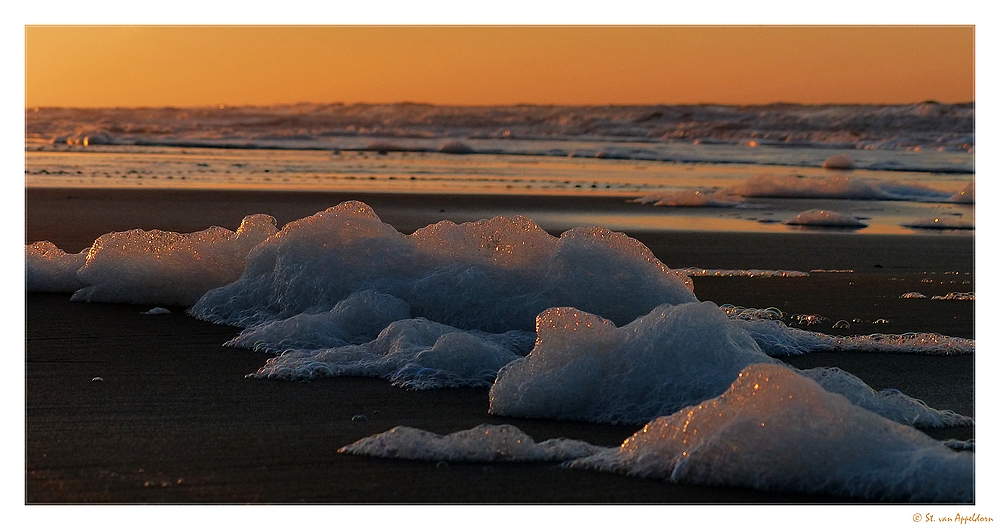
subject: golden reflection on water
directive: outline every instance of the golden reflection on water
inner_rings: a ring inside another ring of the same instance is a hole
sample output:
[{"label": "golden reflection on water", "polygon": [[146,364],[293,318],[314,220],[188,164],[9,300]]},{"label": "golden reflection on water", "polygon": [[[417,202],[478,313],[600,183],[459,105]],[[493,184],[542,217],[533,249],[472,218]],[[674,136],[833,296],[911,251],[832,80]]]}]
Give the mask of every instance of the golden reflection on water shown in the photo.
[{"label": "golden reflection on water", "polygon": [[[317,151],[103,146],[84,148],[47,148],[25,151],[25,186],[30,187],[301,190],[342,192],[419,193],[572,197],[613,197],[624,201],[651,194],[687,189],[720,189],[743,182],[758,173],[768,172],[766,167],[740,164],[690,164],[545,156],[461,155],[415,152]],[[668,230],[782,233],[791,232],[886,234],[950,233],[954,231],[912,229],[900,226],[918,219],[953,217],[973,225],[975,221],[975,205],[917,203],[906,201],[865,201],[749,198],[740,208],[655,207],[648,204],[630,204],[614,211],[531,210],[531,218],[549,230],[564,230],[579,226],[601,226],[618,231],[643,230]],[[869,226],[858,230],[782,225],[782,221],[817,206],[862,218]],[[973,177],[851,170],[851,178],[913,181],[940,191],[958,191]],[[831,174],[826,169],[799,167],[774,172],[819,177]]]},{"label": "golden reflection on water", "polygon": [[782,233],[795,232],[875,234],[886,235],[902,235],[935,232],[918,230],[888,223],[873,223],[864,229],[851,230],[794,226],[785,225],[778,222],[761,222],[756,220],[722,217],[712,217],[710,212],[697,215],[659,214],[659,212],[622,215],[618,214],[596,214],[591,212],[581,215],[570,213],[546,212],[533,215],[535,220],[546,227],[567,227],[595,224],[619,231],[667,230]]}]

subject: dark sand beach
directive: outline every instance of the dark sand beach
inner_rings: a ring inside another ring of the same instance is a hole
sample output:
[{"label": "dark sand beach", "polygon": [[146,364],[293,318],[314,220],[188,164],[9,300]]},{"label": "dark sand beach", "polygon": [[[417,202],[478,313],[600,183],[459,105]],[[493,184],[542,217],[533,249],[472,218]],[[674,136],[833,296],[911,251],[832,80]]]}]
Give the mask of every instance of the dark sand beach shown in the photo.
[{"label": "dark sand beach", "polygon": [[[682,485],[595,472],[562,469],[553,464],[441,464],[338,455],[337,448],[401,424],[445,434],[484,423],[513,423],[538,441],[560,436],[608,446],[617,445],[639,427],[495,417],[488,414],[488,389],[404,390],[377,379],[339,378],[297,383],[243,378],[261,366],[270,355],[221,346],[239,330],[194,320],[175,307],[169,315],[142,315],[150,306],[71,303],[68,294],[26,295],[25,496],[26,503],[457,503],[856,504],[856,499],[731,488]],[[858,334],[924,331],[974,338],[974,303],[899,299],[901,294],[916,290],[928,295],[975,291],[973,271],[974,243],[971,236],[926,235],[890,236],[814,233],[645,232],[628,233],[645,244],[668,266],[736,269],[853,270],[849,273],[816,273],[804,278],[695,277],[698,299],[751,307],[778,307],[787,313],[820,314],[832,320],[859,320],[848,330],[814,329],[821,332]],[[285,192],[52,189],[26,189],[26,243],[47,239],[68,252],[78,252],[106,232],[139,228],[190,232],[217,225],[235,229],[245,214],[270,213],[281,225],[350,199],[366,201],[383,220],[405,233],[443,219],[462,222],[494,216],[564,209],[626,214],[642,207],[619,198],[516,197]],[[818,353],[782,359],[795,367],[839,366],[877,389],[896,388],[935,407],[975,417],[974,387],[975,355],[948,357],[861,353]],[[926,430],[935,439],[974,439],[973,427]]]}]

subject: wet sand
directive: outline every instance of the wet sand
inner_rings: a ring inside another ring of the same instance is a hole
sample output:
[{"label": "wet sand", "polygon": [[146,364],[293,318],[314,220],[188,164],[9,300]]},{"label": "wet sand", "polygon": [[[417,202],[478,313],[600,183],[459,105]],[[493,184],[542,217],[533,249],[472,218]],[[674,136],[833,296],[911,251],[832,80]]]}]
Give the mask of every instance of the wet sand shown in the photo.
[{"label": "wet sand", "polygon": [[[672,484],[593,472],[564,470],[553,464],[440,464],[364,458],[336,454],[336,448],[401,424],[446,434],[482,423],[512,423],[538,440],[566,436],[604,445],[617,445],[638,427],[490,417],[486,389],[406,391],[377,379],[343,378],[297,383],[244,379],[266,361],[266,354],[221,347],[239,330],[193,320],[176,307],[170,315],[142,315],[147,306],[72,303],[68,294],[28,294],[26,306],[26,374],[25,499],[27,503],[457,503],[856,504],[854,499]],[[698,299],[756,307],[776,306],[789,313],[820,314],[832,320],[858,320],[847,333],[928,331],[973,338],[973,303],[898,299],[903,292],[920,291],[927,295],[973,290],[973,238],[946,236],[855,236],[839,234],[758,234],[650,232],[633,234],[669,266],[714,268],[853,269],[854,273],[815,273],[806,278],[694,278]],[[638,207],[616,198],[608,199],[244,192],[85,190],[26,190],[26,243],[46,238],[71,253],[86,247],[99,235],[116,229],[151,228],[188,232],[218,225],[234,229],[245,214],[270,213],[281,225],[351,198],[366,201],[386,221],[405,233],[444,218],[459,222],[501,214],[559,208],[608,211]],[[824,352],[785,360],[796,367],[840,366],[878,389],[894,387],[935,407],[974,416],[975,356],[947,357]],[[935,438],[973,439],[973,428],[927,430]]]}]

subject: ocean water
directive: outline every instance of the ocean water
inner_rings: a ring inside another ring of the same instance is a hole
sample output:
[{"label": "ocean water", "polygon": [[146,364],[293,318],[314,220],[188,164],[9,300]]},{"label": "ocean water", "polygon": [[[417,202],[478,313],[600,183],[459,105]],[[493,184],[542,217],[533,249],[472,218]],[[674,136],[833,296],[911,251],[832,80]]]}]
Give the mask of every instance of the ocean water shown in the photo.
[{"label": "ocean water", "polygon": [[[491,415],[647,425],[616,448],[595,447],[576,439],[536,442],[512,425],[484,426],[446,436],[401,427],[341,449],[343,453],[444,461],[556,461],[574,467],[682,482],[828,494],[885,501],[973,502],[974,443],[937,442],[916,428],[974,425],[974,418],[931,407],[892,388],[879,391],[836,367],[796,370],[781,359],[813,352],[859,351],[948,356],[974,354],[975,340],[920,330],[907,334],[844,335],[850,321],[824,323],[821,315],[790,315],[777,308],[733,307],[699,299],[691,276],[791,279],[843,271],[670,268],[627,232],[633,229],[787,232],[836,231],[849,237],[883,234],[974,237],[974,107],[929,102],[910,106],[622,107],[441,107],[401,104],[182,109],[27,109],[25,182],[28,187],[80,187],[301,190],[618,197],[637,213],[629,217],[561,213],[542,219],[506,215],[462,224],[444,221],[402,234],[361,201],[345,202],[279,227],[267,211],[246,217],[236,231],[215,227],[187,234],[141,229],[105,234],[76,255],[45,241],[25,244],[26,291],[67,293],[75,301],[119,303],[182,307],[194,318],[243,328],[227,346],[265,351],[274,356],[249,377],[288,380],[364,375],[416,390],[468,386],[489,388]],[[956,291],[934,299],[971,304],[975,293]],[[541,227],[570,227],[556,237]],[[911,291],[901,299],[929,298]]]},{"label": "ocean water", "polygon": [[584,107],[443,107],[424,105],[302,105],[281,107],[96,109],[27,108],[25,184],[38,187],[227,188],[488,194],[614,196],[636,201],[634,213],[626,218],[578,219],[569,214],[536,221],[568,228],[589,222],[613,229],[673,229],[763,231],[808,230],[819,221],[785,225],[804,211],[821,209],[858,218],[862,223],[839,228],[864,233],[951,233],[974,230],[974,106],[927,103],[898,106],[820,106],[778,105],[747,107],[708,106]]}]

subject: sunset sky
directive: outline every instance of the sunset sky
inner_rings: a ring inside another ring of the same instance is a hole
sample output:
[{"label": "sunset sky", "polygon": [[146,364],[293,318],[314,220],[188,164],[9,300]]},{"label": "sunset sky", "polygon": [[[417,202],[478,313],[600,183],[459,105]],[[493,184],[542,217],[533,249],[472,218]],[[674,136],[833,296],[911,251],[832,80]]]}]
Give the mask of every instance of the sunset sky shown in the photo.
[{"label": "sunset sky", "polygon": [[419,102],[437,104],[672,104],[693,103],[760,104],[779,102],[814,103],[912,103],[930,99],[946,102],[975,101],[975,29],[971,26],[930,27],[926,26],[655,26],[649,27],[441,26],[29,26],[25,28],[25,106],[144,106],[263,105],[305,102]]}]

